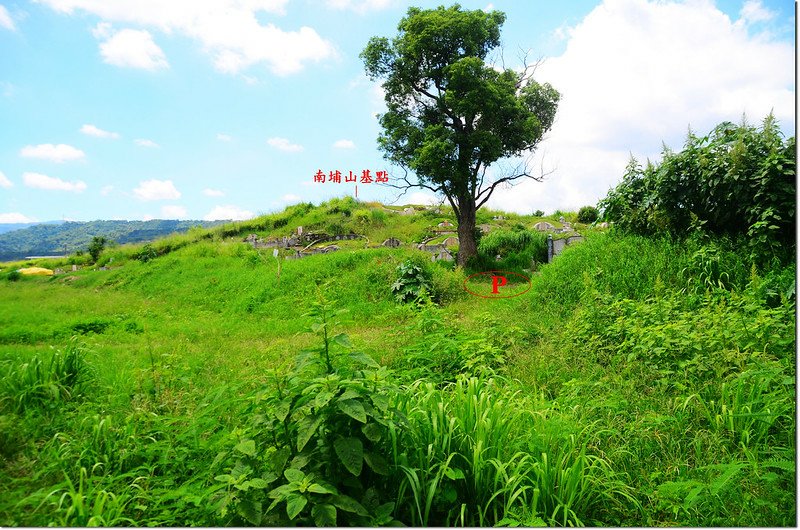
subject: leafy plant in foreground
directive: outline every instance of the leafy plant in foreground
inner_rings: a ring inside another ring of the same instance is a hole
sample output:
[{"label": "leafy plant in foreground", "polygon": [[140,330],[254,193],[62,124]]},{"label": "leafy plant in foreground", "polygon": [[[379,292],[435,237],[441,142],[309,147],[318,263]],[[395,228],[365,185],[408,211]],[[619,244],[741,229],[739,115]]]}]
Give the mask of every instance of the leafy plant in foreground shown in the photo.
[{"label": "leafy plant in foreground", "polygon": [[366,354],[355,352],[345,334],[330,335],[335,319],[331,304],[324,299],[314,304],[312,330],[322,338],[321,346],[304,350],[297,356],[295,368],[286,376],[274,376],[274,386],[253,399],[251,425],[234,433],[236,444],[230,452],[218,458],[228,464],[224,473],[216,476],[217,481],[227,486],[219,501],[219,514],[229,522],[248,522],[255,525],[375,526],[391,523],[394,504],[383,495],[389,472],[386,448],[387,433],[393,426],[389,405],[389,393],[392,387],[386,380],[387,372]]}]

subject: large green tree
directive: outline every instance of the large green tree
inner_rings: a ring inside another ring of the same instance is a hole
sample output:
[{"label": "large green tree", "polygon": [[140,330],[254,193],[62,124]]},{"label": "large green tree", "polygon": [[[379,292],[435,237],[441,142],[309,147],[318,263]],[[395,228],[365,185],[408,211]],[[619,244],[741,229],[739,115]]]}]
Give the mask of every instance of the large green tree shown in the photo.
[{"label": "large green tree", "polygon": [[500,29],[506,18],[503,12],[464,11],[457,5],[428,10],[411,7],[398,26],[399,34],[392,40],[382,37],[372,37],[361,55],[368,75],[372,80],[383,80],[387,112],[379,116],[383,131],[377,140],[385,158],[405,169],[405,175],[396,179],[394,185],[405,189],[413,187],[423,188],[446,197],[453,209],[458,221],[459,248],[458,263],[462,265],[478,253],[475,238],[476,213],[499,185],[525,178],[541,180],[542,175],[535,175],[523,161],[513,170],[503,173],[486,171],[489,166],[501,159],[512,159],[529,155],[552,125],[560,95],[552,86],[535,82],[531,77],[535,68],[526,65],[521,72],[503,68],[499,70],[486,62],[487,55],[500,45]]}]

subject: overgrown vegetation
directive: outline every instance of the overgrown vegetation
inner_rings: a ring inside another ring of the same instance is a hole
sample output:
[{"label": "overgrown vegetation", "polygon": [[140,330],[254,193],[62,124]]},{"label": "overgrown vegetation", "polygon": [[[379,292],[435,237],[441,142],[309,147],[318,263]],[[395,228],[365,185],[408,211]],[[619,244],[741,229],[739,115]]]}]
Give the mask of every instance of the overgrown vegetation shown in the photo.
[{"label": "overgrown vegetation", "polygon": [[[5,275],[0,298],[0,434],[0,525],[123,526],[314,525],[619,526],[790,526],[795,524],[795,262],[752,257],[736,237],[699,231],[680,239],[667,234],[585,231],[586,238],[532,275],[532,290],[514,299],[488,300],[469,296],[462,288],[468,273],[412,248],[360,248],[282,262],[279,282],[277,262],[240,241],[249,233],[273,238],[338,223],[344,231],[364,231],[373,243],[392,236],[411,242],[450,215],[446,208],[404,216],[389,208],[345,198],[318,205],[302,204],[253,220],[175,236],[146,245],[106,249],[99,260],[115,258],[112,270],[84,270],[48,278]],[[532,217],[482,212],[478,220],[496,225],[479,243],[485,267],[526,270],[542,257],[544,235],[530,231]]]},{"label": "overgrown vegetation", "polygon": [[796,191],[795,138],[783,139],[774,116],[770,114],[764,119],[760,130],[744,122],[737,126],[729,122],[720,123],[708,136],[698,137],[689,132],[684,149],[676,154],[665,147],[660,164],[649,163],[643,168],[634,158],[630,161],[622,181],[601,203],[605,218],[614,221],[621,229],[642,234],[669,234],[682,237],[694,228],[716,236],[741,237],[749,250],[751,259],[762,262],[775,258],[789,260],[794,258]]},{"label": "overgrown vegetation", "polygon": [[534,262],[539,264],[547,262],[547,238],[544,233],[517,227],[516,229],[508,230],[495,230],[480,238],[478,249],[479,255],[471,264],[471,268],[478,271],[495,269],[517,271],[521,272],[532,269]]}]

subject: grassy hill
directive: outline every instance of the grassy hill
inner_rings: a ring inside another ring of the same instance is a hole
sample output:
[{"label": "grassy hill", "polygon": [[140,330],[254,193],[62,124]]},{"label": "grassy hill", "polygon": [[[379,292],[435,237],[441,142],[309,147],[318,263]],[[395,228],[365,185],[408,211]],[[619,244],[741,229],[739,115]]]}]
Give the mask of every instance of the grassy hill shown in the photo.
[{"label": "grassy hill", "polygon": [[133,243],[151,241],[175,233],[184,232],[195,227],[213,227],[221,222],[162,220],[148,221],[106,221],[47,223],[31,225],[17,225],[11,230],[4,230],[0,224],[0,261],[20,260],[27,256],[41,256],[62,255],[86,249],[94,236],[102,236],[117,244]]},{"label": "grassy hill", "polygon": [[[0,470],[0,525],[387,525],[601,525],[778,526],[795,524],[794,328],[795,324],[794,263],[752,268],[729,241],[693,239],[680,243],[576,226],[587,237],[547,265],[541,265],[541,239],[530,229],[540,218],[482,210],[477,223],[489,225],[475,270],[461,270],[449,262],[435,262],[412,245],[433,238],[438,223],[453,219],[448,209],[425,209],[404,216],[403,209],[337,198],[319,206],[299,204],[273,215],[106,250],[97,264],[75,271],[50,277],[17,277],[17,262],[0,267]],[[304,231],[364,235],[336,252],[280,261],[242,241],[252,233],[266,240],[294,235],[301,225]],[[466,294],[463,281],[486,264],[531,275],[532,289],[512,299],[486,299]],[[419,303],[398,303],[395,283],[414,280],[428,287]],[[391,236],[407,244],[395,249],[378,246]],[[34,264],[64,268],[69,259]],[[547,219],[558,226],[559,211]]]}]

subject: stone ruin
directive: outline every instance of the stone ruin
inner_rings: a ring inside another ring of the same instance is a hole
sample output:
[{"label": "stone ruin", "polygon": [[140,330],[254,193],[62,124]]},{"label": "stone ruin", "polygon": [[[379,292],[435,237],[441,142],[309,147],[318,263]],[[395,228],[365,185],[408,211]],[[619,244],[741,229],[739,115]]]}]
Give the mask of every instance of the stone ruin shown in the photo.
[{"label": "stone ruin", "polygon": [[402,242],[398,239],[393,237],[391,237],[387,239],[382,243],[382,246],[392,248],[396,248],[400,246]]},{"label": "stone ruin", "polygon": [[451,237],[453,236],[446,238],[442,243],[445,247],[450,248],[451,248],[455,247],[459,245],[459,239],[456,237]]},{"label": "stone ruin", "polygon": [[272,240],[264,240],[255,234],[249,234],[244,240],[244,242],[249,243],[254,249],[263,248],[289,248],[298,245],[299,239],[293,236],[289,237],[284,236],[280,239]]},{"label": "stone ruin", "polygon": [[554,225],[550,224],[549,222],[543,221],[539,221],[541,222],[536,223],[533,228],[538,231],[551,231],[555,230],[555,229]]},{"label": "stone ruin", "polygon": [[[554,257],[562,253],[566,247],[582,241],[586,238],[580,235],[576,235],[561,239],[551,239],[548,243],[552,242],[552,248],[548,250],[548,263],[551,262]],[[552,238],[549,235],[548,238]]]},{"label": "stone ruin", "polygon": [[423,243],[417,245],[417,249],[427,252],[432,253],[431,261],[438,261],[442,260],[447,261],[453,261],[453,256],[444,244],[440,244],[428,245]]}]

